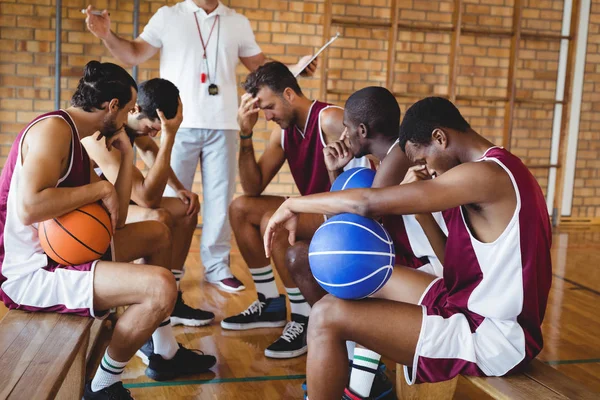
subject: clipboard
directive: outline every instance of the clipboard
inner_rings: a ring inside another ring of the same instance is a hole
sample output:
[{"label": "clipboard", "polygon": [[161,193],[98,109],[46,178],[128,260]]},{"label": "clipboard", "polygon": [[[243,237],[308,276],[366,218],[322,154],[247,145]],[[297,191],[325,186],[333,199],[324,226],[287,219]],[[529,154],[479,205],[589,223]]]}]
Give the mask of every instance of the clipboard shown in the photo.
[{"label": "clipboard", "polygon": [[335,36],[334,36],[324,45],[313,55],[310,59],[299,71],[294,74],[294,77],[298,77],[319,55],[329,46],[336,40],[340,37],[340,33],[338,31]]}]

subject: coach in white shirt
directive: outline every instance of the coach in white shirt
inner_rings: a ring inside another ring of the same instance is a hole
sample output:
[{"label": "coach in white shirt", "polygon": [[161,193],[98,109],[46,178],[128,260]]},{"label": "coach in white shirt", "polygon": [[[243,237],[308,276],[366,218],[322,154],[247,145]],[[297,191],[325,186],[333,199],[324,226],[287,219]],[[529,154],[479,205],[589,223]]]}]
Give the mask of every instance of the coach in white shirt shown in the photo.
[{"label": "coach in white shirt", "polygon": [[[173,6],[163,6],[152,17],[140,36],[134,40],[128,40],[120,37],[110,30],[110,19],[107,9],[100,15],[92,14],[92,7],[88,7],[86,20],[88,28],[96,37],[100,38],[113,55],[123,63],[130,65],[137,65],[147,60],[160,50],[160,76],[171,81],[178,87],[184,108],[184,118],[176,137],[171,159],[171,167],[186,189],[191,190],[198,160],[201,164],[203,191],[203,230],[201,240],[201,255],[205,270],[205,279],[223,290],[232,292],[243,290],[245,286],[230,272],[229,261],[231,231],[228,220],[228,208],[235,190],[236,145],[238,126],[236,119],[238,104],[235,69],[239,59],[251,72],[267,61],[256,41],[248,19],[216,0],[186,0]],[[311,56],[306,56],[290,69],[295,73]],[[316,67],[314,62],[303,72],[311,76]],[[171,188],[167,188],[166,196],[177,196]]]}]

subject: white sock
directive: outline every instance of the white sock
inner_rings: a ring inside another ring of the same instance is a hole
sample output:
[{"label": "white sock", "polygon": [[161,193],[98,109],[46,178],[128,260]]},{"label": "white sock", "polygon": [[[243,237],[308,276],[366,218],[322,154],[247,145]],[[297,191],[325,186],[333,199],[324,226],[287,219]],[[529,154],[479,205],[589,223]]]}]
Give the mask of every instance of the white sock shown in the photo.
[{"label": "white sock", "polygon": [[356,344],[355,342],[351,341],[346,341],[346,344],[348,356],[348,360],[351,361],[353,360],[354,352]]},{"label": "white sock", "polygon": [[291,307],[291,313],[301,315],[307,317],[309,316],[311,309],[310,305],[308,304],[306,300],[303,296],[298,288],[286,288],[285,289],[289,298]]},{"label": "white sock", "polygon": [[180,288],[180,280],[183,278],[184,270],[171,270],[175,278],[176,282],[177,289],[179,292]]},{"label": "white sock", "polygon": [[266,299],[279,297],[279,293],[276,284],[271,265],[266,266],[266,267],[250,269],[251,274],[256,287],[257,293],[263,294]]},{"label": "white sock", "polygon": [[168,360],[173,358],[178,350],[179,346],[176,340],[171,327],[170,318],[166,318],[154,332],[152,335],[153,344],[154,348],[154,353],[159,355]]},{"label": "white sock", "polygon": [[365,397],[369,396],[373,382],[379,363],[381,356],[374,352],[364,348],[356,347],[354,351],[353,365],[350,377],[350,382],[349,387],[351,391],[360,396]]},{"label": "white sock", "polygon": [[92,381],[91,386],[92,391],[97,392],[117,382],[121,381],[121,375],[128,361],[122,362],[116,361],[111,358],[108,353],[108,349],[107,349],[98,369]]}]

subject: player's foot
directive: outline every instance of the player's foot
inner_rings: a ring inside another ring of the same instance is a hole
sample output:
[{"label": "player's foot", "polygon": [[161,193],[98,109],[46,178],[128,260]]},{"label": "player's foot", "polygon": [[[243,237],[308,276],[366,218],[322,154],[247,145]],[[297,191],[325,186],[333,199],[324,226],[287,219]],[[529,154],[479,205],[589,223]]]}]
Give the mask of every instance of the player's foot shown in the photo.
[{"label": "player's foot", "polygon": [[265,299],[264,295],[258,292],[258,299],[249,306],[246,310],[239,314],[224,319],[221,323],[222,329],[235,330],[243,330],[270,327],[280,327],[285,325],[287,316],[286,305],[286,298],[284,294],[276,298]]},{"label": "player's foot", "polygon": [[[365,399],[368,400],[396,400],[397,398],[393,389],[393,383],[388,378],[386,372],[386,365],[380,361],[368,399],[355,394],[348,388],[345,389],[342,399],[347,400]],[[304,399],[307,400],[307,384],[305,380],[302,384],[302,389],[304,392]],[[350,372],[352,367],[352,361],[350,361]]]},{"label": "player's foot", "polygon": [[208,282],[215,285],[219,289],[226,292],[232,293],[236,293],[245,290],[245,287],[241,281],[235,277],[226,278],[216,282]]},{"label": "player's foot", "polygon": [[210,324],[214,319],[215,315],[211,312],[193,308],[187,305],[182,298],[182,292],[179,290],[177,300],[173,311],[171,315],[171,325],[174,326],[178,325],[193,326],[202,326]]},{"label": "player's foot", "polygon": [[153,353],[149,356],[149,363],[144,374],[150,378],[157,381],[171,380],[182,376],[206,372],[216,364],[216,358],[210,355],[206,355],[198,350],[191,350],[179,345],[180,348],[172,359],[168,360],[157,354]]},{"label": "player's foot", "polygon": [[91,386],[91,380],[85,386],[83,399],[86,400],[134,400],[130,393],[130,391],[124,388],[122,382],[117,382],[103,389],[96,392],[92,391]]},{"label": "player's foot", "polygon": [[291,358],[301,356],[307,352],[307,339],[308,317],[296,314],[292,314],[291,317],[292,321],[288,322],[285,327],[281,336],[265,350],[265,356],[272,358]]}]

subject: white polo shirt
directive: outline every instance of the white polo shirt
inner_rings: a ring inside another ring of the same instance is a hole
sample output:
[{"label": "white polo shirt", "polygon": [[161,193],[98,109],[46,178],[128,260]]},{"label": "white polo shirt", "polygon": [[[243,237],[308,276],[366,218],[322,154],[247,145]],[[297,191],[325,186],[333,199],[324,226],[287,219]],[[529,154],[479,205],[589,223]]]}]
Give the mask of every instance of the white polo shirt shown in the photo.
[{"label": "white polo shirt", "polygon": [[[238,130],[238,125],[236,119],[238,104],[235,69],[240,57],[250,57],[259,54],[261,50],[256,41],[248,19],[240,14],[220,3],[216,9],[209,15],[191,0],[186,0],[173,6],[163,6],[153,15],[140,36],[145,41],[151,45],[161,49],[160,60],[160,76],[173,82],[179,88],[184,110],[182,128],[227,129]],[[205,45],[217,14],[221,20],[217,21],[207,47],[208,66],[211,80],[218,86],[219,94],[211,97],[208,92],[209,80],[201,84],[201,75],[206,68],[203,57],[204,52],[198,31],[194,14],[197,18]],[[218,50],[217,70],[215,75],[215,56],[217,52],[217,38],[219,43]]]}]

